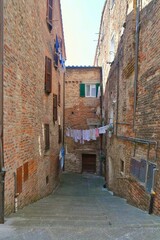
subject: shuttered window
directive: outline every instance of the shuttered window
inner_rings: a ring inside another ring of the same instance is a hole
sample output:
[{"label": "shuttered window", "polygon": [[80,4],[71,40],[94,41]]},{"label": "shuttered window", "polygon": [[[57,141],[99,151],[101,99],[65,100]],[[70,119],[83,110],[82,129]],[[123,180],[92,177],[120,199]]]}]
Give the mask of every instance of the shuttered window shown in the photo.
[{"label": "shuttered window", "polygon": [[46,56],[45,59],[45,91],[47,94],[51,93],[52,85],[52,60]]},{"label": "shuttered window", "polygon": [[28,162],[27,162],[26,163],[25,162],[23,166],[24,172],[24,182],[28,180]]},{"label": "shuttered window", "polygon": [[45,151],[46,151],[50,149],[50,139],[49,128],[49,124],[44,124],[44,128],[45,138]]},{"label": "shuttered window", "polygon": [[61,86],[59,82],[58,84],[58,103],[59,107],[61,103]]},{"label": "shuttered window", "polygon": [[53,120],[54,122],[57,121],[57,114],[58,116],[57,111],[57,95],[53,94]]},{"label": "shuttered window", "polygon": [[98,95],[98,90],[100,86],[100,83],[96,83],[96,98]]},{"label": "shuttered window", "polygon": [[46,20],[47,18],[47,24],[50,32],[52,30],[53,24],[52,17],[53,19],[53,0],[47,0],[47,15]]},{"label": "shuttered window", "polygon": [[80,86],[80,97],[97,97],[98,91],[98,89],[100,85],[100,83],[92,84],[85,84],[81,83]]},{"label": "shuttered window", "polygon": [[60,124],[59,127],[59,136],[58,143],[60,144],[62,141],[62,130]]},{"label": "shuttered window", "polygon": [[80,86],[80,97],[85,97],[85,84],[81,83]]},{"label": "shuttered window", "polygon": [[16,193],[20,194],[22,191],[22,166],[18,168],[17,167],[16,180],[16,184],[17,182],[16,187]]},{"label": "shuttered window", "polygon": [[58,67],[59,59],[59,55],[56,51],[54,54],[54,66],[56,70]]}]

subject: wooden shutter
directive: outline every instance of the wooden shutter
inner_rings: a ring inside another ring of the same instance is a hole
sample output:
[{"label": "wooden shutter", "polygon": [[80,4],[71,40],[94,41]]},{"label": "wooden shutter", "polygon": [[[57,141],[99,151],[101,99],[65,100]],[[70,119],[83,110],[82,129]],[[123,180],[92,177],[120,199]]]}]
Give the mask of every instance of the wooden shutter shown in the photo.
[{"label": "wooden shutter", "polygon": [[50,141],[49,128],[49,124],[45,124],[44,126],[45,136],[45,151],[49,150],[50,148]]},{"label": "wooden shutter", "polygon": [[28,162],[24,163],[23,167],[24,171],[24,182],[27,181],[28,177]]},{"label": "wooden shutter", "polygon": [[96,86],[96,98],[98,94],[98,89],[100,85],[100,83],[97,83]]},{"label": "wooden shutter", "polygon": [[85,97],[85,84],[81,83],[80,86],[80,97]]},{"label": "wooden shutter", "polygon": [[47,94],[51,93],[52,83],[52,60],[50,58],[46,57],[45,58],[45,91]]},{"label": "wooden shutter", "polygon": [[58,84],[58,104],[60,107],[61,99],[61,86],[59,82]]},{"label": "wooden shutter", "polygon": [[57,121],[57,116],[58,118],[57,114],[58,116],[57,111],[57,95],[53,94],[53,120],[54,122]]},{"label": "wooden shutter", "polygon": [[53,23],[52,25],[53,11],[53,0],[47,0],[47,21],[48,27],[51,32],[52,29],[52,27]]},{"label": "wooden shutter", "polygon": [[16,185],[16,193],[20,194],[22,191],[22,166],[18,168],[17,167],[16,180],[17,184]]},{"label": "wooden shutter", "polygon": [[54,54],[54,66],[56,70],[58,68],[59,56],[59,55],[56,51]]},{"label": "wooden shutter", "polygon": [[58,143],[60,144],[62,140],[62,130],[60,124],[59,126],[59,130],[58,128],[59,132],[59,136]]}]

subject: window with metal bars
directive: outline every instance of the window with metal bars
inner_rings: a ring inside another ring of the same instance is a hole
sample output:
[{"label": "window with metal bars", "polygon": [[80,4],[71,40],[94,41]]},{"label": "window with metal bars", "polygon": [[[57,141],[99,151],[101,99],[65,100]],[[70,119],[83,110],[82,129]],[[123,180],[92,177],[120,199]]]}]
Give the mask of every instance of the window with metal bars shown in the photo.
[{"label": "window with metal bars", "polygon": [[58,116],[57,109],[57,95],[55,94],[53,94],[53,122],[57,121]]},{"label": "window with metal bars", "polygon": [[47,14],[46,18],[49,31],[51,31],[53,26],[53,18],[52,20],[53,16],[53,0],[47,0]]},{"label": "window with metal bars", "polygon": [[49,150],[50,148],[50,137],[49,128],[49,124],[44,124],[44,128],[45,142],[45,151]]},{"label": "window with metal bars", "polygon": [[51,93],[52,87],[52,60],[46,56],[45,59],[45,91],[47,94]]}]

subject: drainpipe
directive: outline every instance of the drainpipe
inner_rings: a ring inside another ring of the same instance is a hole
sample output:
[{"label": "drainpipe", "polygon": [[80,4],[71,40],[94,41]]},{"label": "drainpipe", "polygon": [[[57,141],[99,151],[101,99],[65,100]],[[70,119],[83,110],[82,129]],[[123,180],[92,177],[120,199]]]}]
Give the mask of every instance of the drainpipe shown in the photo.
[{"label": "drainpipe", "polygon": [[100,109],[101,123],[101,127],[103,122],[102,116],[103,118],[103,113],[102,109],[103,105],[103,82],[102,77],[103,79],[102,72],[102,67],[100,70],[100,86],[101,84],[100,89],[100,96],[101,94],[100,101]]},{"label": "drainpipe", "polygon": [[[102,127],[103,122],[102,118],[103,112],[102,113],[103,99],[103,87],[102,76],[103,78],[102,73],[102,68],[100,68],[100,94],[101,92],[100,96],[101,94],[100,99],[100,111],[101,125]],[[104,135],[100,134],[100,156],[102,157],[103,148],[102,145],[103,140],[103,136]],[[100,171],[99,173],[101,177],[102,175],[102,160],[100,160],[100,168],[99,172]]]},{"label": "drainpipe", "polygon": [[65,72],[63,75],[63,131],[62,144],[64,147],[64,137],[65,123]]},{"label": "drainpipe", "polygon": [[[64,149],[65,152],[65,144],[64,138],[65,130],[65,72],[63,75],[63,138],[62,142]],[[63,172],[65,169],[65,153],[64,154],[64,159],[63,168]]]},{"label": "drainpipe", "polygon": [[3,143],[3,0],[0,0],[0,223],[4,223],[4,181],[5,177],[4,160]]},{"label": "drainpipe", "polygon": [[156,171],[158,171],[158,169],[156,168],[154,169],[153,170],[153,179],[151,191],[150,196],[150,200],[149,209],[148,213],[151,214],[153,213],[154,208],[154,204],[156,193],[154,190],[154,186],[155,176]]},{"label": "drainpipe", "polygon": [[139,45],[139,39],[140,23],[140,0],[137,0],[136,5],[136,31],[135,42],[136,40],[135,47],[135,67],[134,84],[134,104],[133,121],[133,130],[135,126],[135,117],[136,113],[137,99],[137,89],[138,73],[138,61]]},{"label": "drainpipe", "polygon": [[116,111],[116,135],[117,137],[118,129],[118,121],[119,107],[119,62],[118,60],[117,67],[117,95],[116,104],[117,102]]},{"label": "drainpipe", "polygon": [[14,212],[16,213],[18,210],[18,199],[19,193],[17,193],[17,176],[15,171],[14,173],[14,187],[15,185],[14,194],[15,192],[14,201]]}]

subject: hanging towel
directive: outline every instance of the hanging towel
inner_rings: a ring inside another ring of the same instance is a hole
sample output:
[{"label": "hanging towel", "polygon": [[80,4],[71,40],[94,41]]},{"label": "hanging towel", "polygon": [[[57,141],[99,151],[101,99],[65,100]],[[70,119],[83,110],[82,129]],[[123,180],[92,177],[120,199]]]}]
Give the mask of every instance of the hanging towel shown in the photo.
[{"label": "hanging towel", "polygon": [[95,130],[95,133],[96,137],[99,137],[99,131],[97,127]]},{"label": "hanging towel", "polygon": [[105,134],[106,130],[106,127],[104,126],[99,128],[98,127],[99,133],[100,134]]},{"label": "hanging towel", "polygon": [[92,140],[96,140],[96,129],[92,129]]}]

